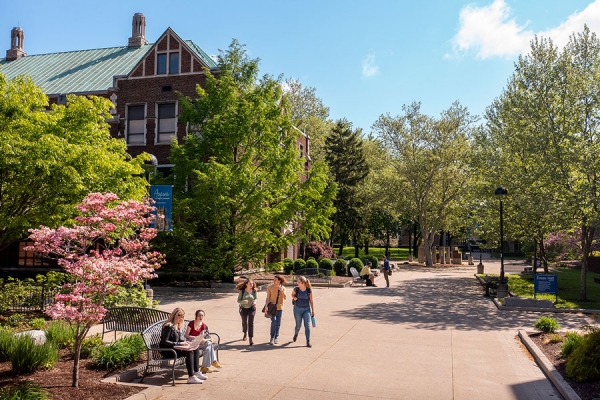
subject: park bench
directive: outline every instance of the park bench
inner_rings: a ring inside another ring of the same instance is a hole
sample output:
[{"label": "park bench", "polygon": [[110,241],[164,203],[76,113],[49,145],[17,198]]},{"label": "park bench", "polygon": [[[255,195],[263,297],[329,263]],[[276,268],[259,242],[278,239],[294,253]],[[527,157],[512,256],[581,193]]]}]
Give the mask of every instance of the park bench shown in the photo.
[{"label": "park bench", "polygon": [[[155,371],[160,369],[171,368],[172,385],[175,386],[175,367],[181,365],[185,365],[185,357],[177,357],[176,351],[171,348],[160,348],[162,328],[167,319],[154,323],[142,332],[142,336],[147,350],[147,364],[140,382],[141,383],[151,370]],[[210,332],[211,338],[218,360],[219,358],[218,354],[220,343],[220,335]],[[172,357],[166,358],[161,351],[172,353]],[[200,348],[200,358],[205,353]],[[186,320],[184,325],[187,327],[190,321]]]},{"label": "park bench", "polygon": [[355,267],[351,267],[350,270],[351,273],[353,278],[353,284],[356,283],[366,285],[366,280],[361,277]]},{"label": "park bench", "polygon": [[491,296],[492,294],[496,294],[497,289],[498,285],[500,282],[499,277],[484,276],[484,280],[485,296]]},{"label": "park bench", "polygon": [[113,331],[116,339],[116,332],[133,332],[142,333],[148,327],[158,321],[166,320],[171,315],[167,312],[156,309],[137,307],[128,307],[119,307],[109,308],[103,320],[103,324],[102,339],[104,339],[104,334]]},{"label": "park bench", "polygon": [[304,276],[309,279],[313,283],[326,283],[331,284],[332,278],[331,274],[331,270],[327,269],[317,268],[305,268],[298,270],[294,271],[294,276]]}]

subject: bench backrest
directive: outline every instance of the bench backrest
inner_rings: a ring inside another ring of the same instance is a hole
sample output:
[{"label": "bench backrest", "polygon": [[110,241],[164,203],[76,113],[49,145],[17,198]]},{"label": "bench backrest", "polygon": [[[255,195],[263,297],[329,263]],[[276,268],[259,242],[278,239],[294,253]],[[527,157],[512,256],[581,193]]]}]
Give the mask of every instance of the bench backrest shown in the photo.
[{"label": "bench backrest", "polygon": [[[162,329],[166,319],[155,323],[148,327],[142,332],[142,336],[146,347],[149,350],[151,350],[160,348]],[[152,351],[151,354],[152,359],[158,359],[162,357],[159,351]],[[184,322],[184,327],[188,325],[190,321],[186,320]]]},{"label": "bench backrest", "polygon": [[113,330],[127,332],[142,332],[151,325],[159,321],[164,321],[169,317],[170,313],[156,309],[137,307],[117,307],[108,309],[103,322],[108,332]]}]

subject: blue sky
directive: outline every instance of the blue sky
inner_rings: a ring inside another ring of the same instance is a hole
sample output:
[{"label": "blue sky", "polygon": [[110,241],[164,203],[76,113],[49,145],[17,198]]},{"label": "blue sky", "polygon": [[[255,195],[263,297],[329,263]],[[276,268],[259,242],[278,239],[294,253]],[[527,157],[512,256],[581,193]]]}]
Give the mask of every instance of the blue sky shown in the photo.
[{"label": "blue sky", "polygon": [[191,39],[212,56],[227,48],[233,37],[246,46],[250,56],[261,58],[260,72],[295,79],[305,86],[315,87],[317,94],[330,109],[331,119],[346,118],[366,132],[382,113],[400,114],[402,105],[420,100],[423,112],[436,116],[457,99],[474,114],[481,115],[494,98],[500,95],[519,55],[528,52],[528,43],[534,35],[550,36],[559,45],[563,45],[571,33],[581,31],[585,22],[593,31],[600,32],[600,0],[486,0],[480,1],[446,0],[431,1],[375,0],[370,2],[353,0],[258,1],[161,1],[147,0],[143,2],[105,0],[101,2],[56,0],[51,2],[30,0],[10,1],[4,0],[0,9],[0,55],[10,48],[10,30],[17,25],[25,31],[24,47],[27,54],[36,54],[126,45],[131,33],[131,22],[134,12],[144,12],[147,22],[146,37],[152,43],[170,26],[182,39]]}]

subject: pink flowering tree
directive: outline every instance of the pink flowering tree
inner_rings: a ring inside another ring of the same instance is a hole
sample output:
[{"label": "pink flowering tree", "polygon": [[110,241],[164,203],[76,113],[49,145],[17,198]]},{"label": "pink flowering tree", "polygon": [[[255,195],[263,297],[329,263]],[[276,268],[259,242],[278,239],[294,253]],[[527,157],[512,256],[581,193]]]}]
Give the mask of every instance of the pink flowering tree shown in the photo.
[{"label": "pink flowering tree", "polygon": [[62,293],[55,296],[55,304],[48,308],[47,313],[54,319],[62,319],[69,323],[73,330],[75,339],[74,350],[73,387],[79,387],[79,364],[81,344],[92,326],[102,320],[106,311],[103,305],[106,296],[115,293],[120,285],[126,283],[134,284],[146,279],[155,277],[154,270],[160,267],[164,257],[160,252],[150,251],[149,241],[156,236],[156,230],[149,227],[153,220],[151,200],[147,199],[143,202],[132,200],[119,200],[118,196],[112,193],[91,193],[77,206],[79,213],[72,227],[62,227],[55,229],[44,227],[30,230],[30,238],[35,242],[28,249],[56,259],[63,269],[74,276],[74,283],[68,283],[63,286]]}]

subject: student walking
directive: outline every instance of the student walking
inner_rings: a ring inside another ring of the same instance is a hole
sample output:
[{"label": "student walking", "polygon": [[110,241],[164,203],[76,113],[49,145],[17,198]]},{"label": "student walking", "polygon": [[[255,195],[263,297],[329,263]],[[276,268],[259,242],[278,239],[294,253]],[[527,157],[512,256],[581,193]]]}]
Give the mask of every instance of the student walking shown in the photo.
[{"label": "student walking", "polygon": [[292,296],[294,307],[295,328],[295,332],[293,337],[293,341],[296,342],[302,323],[304,323],[305,333],[307,343],[307,347],[312,347],[310,340],[310,329],[311,317],[315,316],[312,290],[310,282],[306,277],[300,276],[297,280],[297,287],[294,288]]},{"label": "student walking", "polygon": [[257,294],[254,282],[248,278],[239,283],[235,288],[240,291],[238,298],[239,310],[242,320],[243,340],[245,341],[249,336],[249,346],[253,347],[254,319],[256,312],[256,306]]},{"label": "student walking", "polygon": [[278,344],[278,340],[284,304],[284,300],[287,298],[285,285],[286,281],[285,276],[281,275],[275,275],[272,284],[268,286],[266,292],[265,315],[267,312],[267,306],[270,302],[276,304],[276,314],[271,318],[270,335],[269,345]]}]

